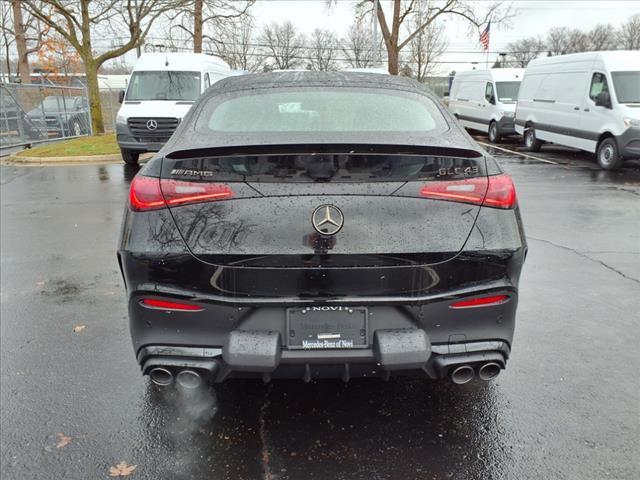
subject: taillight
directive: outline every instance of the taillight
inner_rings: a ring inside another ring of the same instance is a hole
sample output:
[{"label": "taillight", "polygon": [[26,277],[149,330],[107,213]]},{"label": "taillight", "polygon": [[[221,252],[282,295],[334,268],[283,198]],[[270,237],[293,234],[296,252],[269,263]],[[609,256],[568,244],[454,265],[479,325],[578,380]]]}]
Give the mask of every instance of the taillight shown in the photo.
[{"label": "taillight", "polygon": [[496,296],[491,296],[481,297],[465,300],[459,301],[449,305],[449,308],[458,309],[464,308],[481,307],[489,306],[498,305],[505,303],[509,300],[509,295],[498,295]]},{"label": "taillight", "polygon": [[130,208],[135,211],[141,211],[157,209],[166,207],[166,205],[160,187],[160,183],[158,178],[137,175],[132,181],[130,187],[130,193],[129,198]]},{"label": "taillight", "polygon": [[226,199],[233,198],[233,191],[228,185],[205,182],[191,182],[162,179],[159,183],[166,202],[168,206],[173,206]]},{"label": "taillight", "polygon": [[204,310],[202,307],[195,305],[179,302],[168,301],[155,299],[151,299],[147,298],[140,301],[141,305],[148,308],[157,309],[168,311],[183,311],[198,312]]},{"label": "taillight", "polygon": [[442,181],[437,181],[429,182],[422,186],[420,192],[420,196],[426,198],[466,203],[504,209],[514,208],[516,201],[515,188],[510,176],[505,174],[486,177],[476,177],[462,180]]},{"label": "taillight", "polygon": [[514,208],[517,202],[515,187],[510,176],[506,174],[500,174],[502,175],[490,176],[488,177],[489,183],[486,196],[483,202],[483,206],[499,208],[505,209]]},{"label": "taillight", "polygon": [[131,183],[130,190],[130,208],[135,211],[145,211],[174,206],[204,202],[233,198],[234,192],[228,185],[205,182],[190,182],[142,176],[136,176]]}]

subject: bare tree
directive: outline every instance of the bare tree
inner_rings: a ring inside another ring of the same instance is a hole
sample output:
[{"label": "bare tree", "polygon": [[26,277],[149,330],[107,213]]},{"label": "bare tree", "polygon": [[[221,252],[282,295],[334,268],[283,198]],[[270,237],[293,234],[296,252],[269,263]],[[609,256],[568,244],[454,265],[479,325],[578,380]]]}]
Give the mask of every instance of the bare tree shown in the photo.
[{"label": "bare tree", "polygon": [[250,7],[254,4],[256,0],[196,0],[186,2],[179,8],[172,9],[167,16],[171,25],[169,29],[169,38],[175,42],[176,37],[193,44],[193,52],[202,54],[204,41],[214,42],[218,40],[215,35],[227,24],[231,24],[236,20],[248,15]]},{"label": "bare tree", "polygon": [[255,72],[261,70],[263,63],[262,56],[256,47],[253,34],[254,30],[254,19],[249,15],[245,15],[232,22],[220,25],[216,28],[215,41],[210,42],[210,51],[216,54],[226,61],[233,69]]},{"label": "bare tree", "polygon": [[307,51],[309,59],[309,69],[316,71],[326,71],[335,70],[337,66],[337,54],[339,50],[339,45],[338,40],[335,34],[329,30],[316,28],[312,33],[310,39],[311,44]]},{"label": "bare tree", "polygon": [[610,24],[598,24],[587,33],[588,49],[594,51],[611,50],[617,48],[616,29]]},{"label": "bare tree", "polygon": [[561,27],[556,27],[550,29],[547,33],[546,44],[548,51],[550,55],[561,55],[566,53],[568,46],[568,39],[566,29]]},{"label": "bare tree", "polygon": [[415,78],[419,81],[424,81],[427,76],[433,75],[437,68],[437,61],[443,55],[447,48],[448,44],[444,32],[444,25],[436,21],[431,22],[426,28],[419,29],[424,22],[427,15],[426,11],[420,8],[411,18],[408,24],[408,31],[418,31],[419,33],[412,38],[409,44],[409,60],[415,67]]},{"label": "bare tree", "polygon": [[0,28],[2,35],[2,47],[4,51],[4,59],[6,63],[6,69],[7,79],[9,79],[12,71],[11,50],[11,46],[15,41],[15,35],[12,27],[11,16],[11,4],[4,2],[0,2]]},{"label": "bare tree", "polygon": [[[392,10],[388,21],[383,2],[375,3],[375,0],[359,0],[359,16],[372,9],[372,5],[378,5],[377,12],[374,12],[378,20],[387,52],[388,73],[398,75],[400,53],[420,32],[438,19],[448,16],[456,16],[467,20],[471,28],[478,29],[489,21],[494,25],[507,21],[512,15],[509,6],[500,1],[482,2],[475,2],[468,0],[391,0]],[[421,23],[410,29],[404,29],[408,32],[405,38],[400,38],[403,25],[417,10],[419,6],[424,9],[425,14]]]},{"label": "bare tree", "polygon": [[298,67],[302,62],[302,58],[304,51],[304,36],[298,33],[294,25],[289,20],[282,23],[274,23],[264,26],[260,37],[260,41],[264,46],[267,58],[272,61],[268,68],[277,69],[290,69]]},{"label": "bare tree", "polygon": [[[104,127],[98,83],[98,70],[107,61],[118,57],[142,44],[154,21],[165,12],[182,4],[184,0],[32,0],[22,0],[23,4],[34,16],[57,32],[72,45],[82,60],[85,70],[90,106],[93,133],[104,133]],[[93,35],[99,32],[106,36],[110,32],[117,36],[127,31],[128,36],[122,44],[106,50],[99,54],[93,48]]]},{"label": "bare tree", "polygon": [[617,35],[619,44],[621,48],[629,50],[640,50],[640,12],[630,17],[621,27]]},{"label": "bare tree", "polygon": [[[23,83],[31,83],[29,60],[30,55],[39,51],[48,33],[48,27],[42,25],[41,22],[32,15],[22,9],[21,1],[17,0],[11,0],[10,7],[11,15],[9,15],[8,3],[3,2],[2,9],[2,32],[5,39],[4,44],[8,59],[9,55],[9,45],[15,42],[17,54],[17,70]],[[9,40],[10,35],[13,39]]]},{"label": "bare tree", "polygon": [[371,28],[369,28],[369,22],[365,22],[362,18],[356,18],[349,28],[346,36],[342,41],[342,50],[346,61],[349,66],[353,68],[369,68],[377,65],[381,62],[380,55],[380,51],[383,47],[381,41],[378,46],[373,46],[373,33]]},{"label": "bare tree", "polygon": [[577,53],[581,52],[588,51],[590,46],[589,36],[584,32],[576,28],[577,29],[572,29],[567,32],[567,53]]},{"label": "bare tree", "polygon": [[522,68],[526,67],[530,61],[538,57],[546,48],[544,41],[538,37],[529,37],[508,44],[506,48],[507,51],[508,61],[511,65]]}]

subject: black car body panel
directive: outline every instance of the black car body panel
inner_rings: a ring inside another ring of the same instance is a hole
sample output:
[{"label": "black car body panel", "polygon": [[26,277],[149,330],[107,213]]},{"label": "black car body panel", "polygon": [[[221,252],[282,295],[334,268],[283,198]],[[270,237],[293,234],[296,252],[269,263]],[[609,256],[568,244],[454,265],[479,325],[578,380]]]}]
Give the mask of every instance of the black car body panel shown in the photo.
[{"label": "black car body panel", "polygon": [[[189,113],[160,153],[139,174],[153,188],[161,189],[168,206],[143,211],[125,210],[118,255],[128,294],[131,332],[137,357],[145,374],[162,367],[177,373],[186,367],[202,372],[213,382],[238,376],[319,378],[420,371],[435,379],[453,373],[459,365],[505,367],[513,337],[520,271],[527,251],[518,207],[487,208],[489,184],[503,174],[494,159],[482,151],[437,101],[416,82],[382,75],[350,74],[275,73],[226,79],[213,86]],[[379,132],[320,133],[298,132],[267,135],[259,131],[243,135],[199,132],[199,116],[221,97],[241,98],[244,93],[275,90],[286,97],[287,89],[314,88],[397,90],[427,98],[443,118],[433,136]],[[335,206],[343,213],[343,227],[333,235],[321,234],[311,217],[319,206]],[[227,196],[214,200],[170,204],[170,197],[181,190],[214,184]],[[424,191],[442,183],[456,186],[442,198]],[[480,201],[460,200],[471,184],[480,192]],[[168,302],[183,302],[188,311],[178,311],[161,306]],[[498,300],[475,309],[474,299],[490,296]],[[308,348],[301,348],[300,337],[318,334]],[[340,331],[321,336],[316,328]],[[472,298],[470,305],[456,302]]]}]

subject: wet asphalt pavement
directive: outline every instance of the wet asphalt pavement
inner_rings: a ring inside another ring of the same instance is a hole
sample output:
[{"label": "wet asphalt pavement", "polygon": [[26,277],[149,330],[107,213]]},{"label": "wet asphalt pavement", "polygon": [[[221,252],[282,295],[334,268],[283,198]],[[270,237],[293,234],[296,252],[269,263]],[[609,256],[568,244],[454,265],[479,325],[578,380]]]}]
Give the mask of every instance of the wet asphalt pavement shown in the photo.
[{"label": "wet asphalt pavement", "polygon": [[530,251],[523,273],[515,342],[507,370],[493,382],[461,386],[412,378],[343,382],[234,382],[186,399],[182,394],[164,395],[140,376],[129,340],[124,292],[115,257],[116,240],[129,182],[135,172],[122,165],[38,167],[4,166],[1,170],[1,312],[0,331],[1,479],[108,479],[109,468],[123,461],[137,466],[129,479],[640,479],[640,327],[640,162],[613,173],[599,171],[588,156],[555,149],[541,155],[562,164],[546,164],[496,152],[517,185]]}]

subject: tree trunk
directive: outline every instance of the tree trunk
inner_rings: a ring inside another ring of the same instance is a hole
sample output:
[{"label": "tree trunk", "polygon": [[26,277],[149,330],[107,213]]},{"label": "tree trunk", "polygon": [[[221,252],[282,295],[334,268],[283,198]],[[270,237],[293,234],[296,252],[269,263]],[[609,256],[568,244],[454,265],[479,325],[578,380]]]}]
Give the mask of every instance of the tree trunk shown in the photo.
[{"label": "tree trunk", "polygon": [[31,83],[26,39],[20,0],[12,0],[11,2],[16,43],[16,46],[18,54],[18,70],[22,83],[28,84]]},{"label": "tree trunk", "polygon": [[194,4],[194,26],[193,30],[194,40],[194,53],[202,53],[203,33],[203,0],[196,0]]},{"label": "tree trunk", "polygon": [[101,107],[101,103],[98,80],[98,66],[92,59],[88,61],[84,60],[88,95],[93,135],[106,133],[105,132],[104,124]]},{"label": "tree trunk", "polygon": [[398,75],[399,71],[398,65],[399,57],[399,53],[396,45],[390,45],[392,46],[387,45],[388,59],[388,70],[389,74],[394,75]]}]

